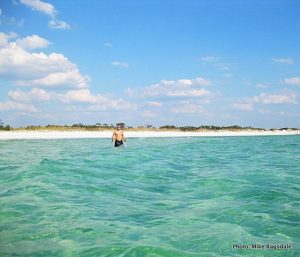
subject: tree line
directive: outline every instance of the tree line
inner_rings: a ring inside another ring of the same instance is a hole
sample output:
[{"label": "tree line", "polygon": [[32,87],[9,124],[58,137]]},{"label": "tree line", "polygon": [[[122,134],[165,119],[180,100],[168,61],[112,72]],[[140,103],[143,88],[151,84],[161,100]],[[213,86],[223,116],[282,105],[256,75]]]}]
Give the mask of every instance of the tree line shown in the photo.
[{"label": "tree line", "polygon": [[[77,123],[70,125],[58,125],[54,124],[42,125],[32,125],[20,128],[18,129],[33,130],[88,130],[92,130],[113,129],[118,125],[123,128],[132,129],[140,129],[163,130],[175,130],[186,131],[209,130],[216,131],[221,130],[267,130],[263,128],[257,128],[249,126],[245,126],[245,127],[237,125],[223,126],[208,125],[192,126],[185,126],[165,125],[157,127],[150,125],[145,125],[133,127],[134,126],[129,126],[122,122],[114,124],[110,123],[98,123],[93,124],[87,124]],[[9,125],[5,125],[0,119],[0,130],[8,131],[15,129]],[[298,128],[290,128],[284,127],[286,128],[281,128],[277,129],[277,127],[269,130],[298,130]]]},{"label": "tree line", "polygon": [[0,119],[0,130],[8,131],[12,129],[10,125],[5,125]]}]

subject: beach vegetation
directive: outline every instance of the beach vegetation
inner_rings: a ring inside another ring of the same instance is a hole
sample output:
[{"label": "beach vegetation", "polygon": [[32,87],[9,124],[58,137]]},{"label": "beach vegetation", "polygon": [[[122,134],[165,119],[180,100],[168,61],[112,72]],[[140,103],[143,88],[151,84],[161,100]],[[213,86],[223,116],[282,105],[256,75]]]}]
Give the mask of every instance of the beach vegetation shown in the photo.
[{"label": "beach vegetation", "polygon": [[107,123],[102,123],[98,122],[94,124],[89,124],[77,123],[70,125],[58,125],[54,124],[42,125],[31,125],[24,127],[17,128],[13,128],[9,125],[5,125],[0,120],[0,130],[23,130],[38,131],[43,130],[50,131],[96,131],[111,130],[119,125],[127,130],[132,131],[174,131],[193,132],[216,131],[275,131],[296,130],[300,130],[297,128],[290,128],[286,127],[282,128],[271,128],[269,129],[246,126],[233,125],[225,126],[208,125],[192,126],[186,126],[164,125],[157,128],[152,125],[145,125],[131,126],[121,122],[115,125]]},{"label": "beach vegetation", "polygon": [[10,127],[10,125],[5,125],[0,119],[0,130],[9,131],[13,128]]}]

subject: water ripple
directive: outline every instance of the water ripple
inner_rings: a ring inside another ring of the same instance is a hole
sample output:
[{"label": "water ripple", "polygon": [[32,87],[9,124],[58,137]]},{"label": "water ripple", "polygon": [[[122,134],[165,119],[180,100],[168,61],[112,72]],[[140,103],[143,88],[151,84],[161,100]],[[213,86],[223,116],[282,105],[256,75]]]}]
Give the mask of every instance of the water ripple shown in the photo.
[{"label": "water ripple", "polygon": [[[0,256],[259,256],[299,256],[300,213],[299,194],[300,141],[298,136],[268,137],[162,138],[147,138],[142,141],[138,139],[130,139],[125,149],[113,149],[109,140],[101,139],[59,140],[20,140],[1,142],[0,147]],[[274,244],[289,243],[293,246],[291,250],[275,250],[232,249],[233,243],[244,244]]]}]

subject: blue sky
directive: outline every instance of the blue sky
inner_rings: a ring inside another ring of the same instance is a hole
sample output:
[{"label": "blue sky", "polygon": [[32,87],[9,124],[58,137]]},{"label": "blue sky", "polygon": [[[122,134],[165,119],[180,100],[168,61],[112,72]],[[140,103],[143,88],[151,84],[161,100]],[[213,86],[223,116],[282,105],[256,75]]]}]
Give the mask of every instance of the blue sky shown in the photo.
[{"label": "blue sky", "polygon": [[183,125],[237,125],[259,127],[300,127],[299,94],[300,90],[300,35],[300,2],[295,0],[245,1],[232,0],[218,1],[157,1],[96,1],[8,0],[0,2],[0,117],[4,122],[15,126],[82,123],[91,124],[124,122],[132,126],[150,124],[157,126],[166,124]]}]

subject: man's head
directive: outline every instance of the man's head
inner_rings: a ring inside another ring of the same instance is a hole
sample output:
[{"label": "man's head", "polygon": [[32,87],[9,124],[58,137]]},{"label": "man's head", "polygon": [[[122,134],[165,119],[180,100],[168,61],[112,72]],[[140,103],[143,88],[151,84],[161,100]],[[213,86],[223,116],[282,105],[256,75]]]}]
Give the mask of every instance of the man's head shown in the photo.
[{"label": "man's head", "polygon": [[120,130],[121,128],[121,126],[119,125],[117,125],[117,130]]}]

